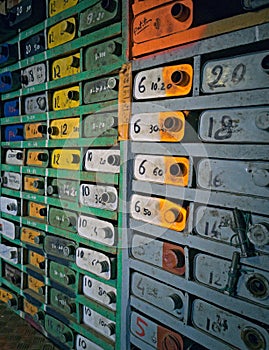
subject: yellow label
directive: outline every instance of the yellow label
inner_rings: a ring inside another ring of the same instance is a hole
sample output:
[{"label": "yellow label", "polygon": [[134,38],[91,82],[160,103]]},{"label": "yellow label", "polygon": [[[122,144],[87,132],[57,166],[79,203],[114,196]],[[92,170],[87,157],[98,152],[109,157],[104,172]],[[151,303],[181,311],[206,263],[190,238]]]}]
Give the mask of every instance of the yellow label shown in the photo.
[{"label": "yellow label", "polygon": [[51,164],[52,168],[58,169],[79,170],[80,168],[80,150],[66,149],[55,149],[52,153]]},{"label": "yellow label", "polygon": [[24,136],[25,140],[32,139],[41,138],[45,137],[43,136],[45,135],[38,131],[38,127],[39,128],[43,126],[46,127],[46,124],[42,123],[28,123],[24,125]]},{"label": "yellow label", "polygon": [[39,294],[43,294],[39,291],[43,289],[41,288],[45,286],[44,282],[41,281],[29,275],[28,276],[28,288]]},{"label": "yellow label", "polygon": [[33,217],[44,220],[44,219],[46,216],[47,215],[42,215],[42,209],[45,209],[46,211],[46,205],[33,202],[29,202],[29,211],[28,215],[31,217]]},{"label": "yellow label", "polygon": [[51,139],[61,139],[78,138],[79,136],[79,122],[80,118],[68,118],[64,119],[58,119],[51,121],[49,130]]},{"label": "yellow label", "polygon": [[172,111],[170,112],[160,112],[159,116],[160,134],[160,141],[165,142],[172,142],[179,141],[184,137],[185,127],[185,117],[183,112]]},{"label": "yellow label", "polygon": [[50,0],[49,5],[49,17],[51,17],[65,10],[74,6],[78,3],[78,0]]},{"label": "yellow label", "polygon": [[38,307],[35,306],[25,299],[23,301],[23,308],[24,312],[33,316],[38,312]]},{"label": "yellow label", "polygon": [[76,74],[80,72],[80,53],[77,53],[70,56],[63,58],[55,60],[52,65],[51,71],[52,79],[54,80],[62,78],[68,76]]},{"label": "yellow label", "polygon": [[38,193],[39,191],[39,189],[33,185],[38,181],[40,181],[40,178],[36,177],[33,177],[25,175],[24,180],[24,190],[27,191],[32,191],[30,192]]},{"label": "yellow label", "polygon": [[0,300],[6,303],[11,299],[13,299],[13,295],[7,291],[1,288],[0,289]]},{"label": "yellow label", "polygon": [[53,94],[53,110],[58,111],[56,110],[61,110],[78,107],[80,103],[79,98],[79,86],[74,86],[62,90],[56,91]]},{"label": "yellow label", "polygon": [[187,158],[181,157],[164,157],[166,173],[165,171],[165,183],[180,186],[186,186],[188,185],[189,175],[189,161]]},{"label": "yellow label", "polygon": [[36,267],[41,268],[40,265],[41,264],[44,262],[45,262],[45,257],[33,251],[29,251],[29,264]]},{"label": "yellow label", "polygon": [[35,244],[34,240],[36,236],[37,237],[40,236],[40,232],[26,227],[22,227],[21,232],[21,241],[22,241],[26,243]]},{"label": "yellow label", "polygon": [[[41,167],[48,163],[46,162],[48,161],[39,160],[40,158],[40,153],[41,155],[45,152],[34,150],[29,150],[27,154],[27,159],[26,164],[29,165],[41,166]],[[46,158],[46,155],[43,156]]]},{"label": "yellow label", "polygon": [[72,18],[72,17],[58,23],[50,28],[48,32],[48,49],[52,48],[65,43],[75,38],[76,34],[76,22],[75,18]]}]

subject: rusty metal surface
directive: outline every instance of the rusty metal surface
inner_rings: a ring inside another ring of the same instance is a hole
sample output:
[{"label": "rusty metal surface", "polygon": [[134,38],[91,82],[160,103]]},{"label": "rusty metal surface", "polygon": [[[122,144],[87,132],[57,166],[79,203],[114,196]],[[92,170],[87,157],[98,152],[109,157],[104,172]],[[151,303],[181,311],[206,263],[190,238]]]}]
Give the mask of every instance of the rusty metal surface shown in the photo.
[{"label": "rusty metal surface", "polygon": [[0,349],[3,350],[58,350],[59,348],[57,347],[24,320],[13,312],[14,311],[8,309],[4,303],[0,303]]}]

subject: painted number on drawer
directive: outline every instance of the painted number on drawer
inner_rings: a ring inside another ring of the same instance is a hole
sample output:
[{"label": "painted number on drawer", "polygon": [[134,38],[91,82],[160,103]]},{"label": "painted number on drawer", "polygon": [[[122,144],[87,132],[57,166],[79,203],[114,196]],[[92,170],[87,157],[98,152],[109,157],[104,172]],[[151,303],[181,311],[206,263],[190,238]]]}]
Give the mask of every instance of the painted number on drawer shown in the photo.
[{"label": "painted number on drawer", "polygon": [[42,113],[46,112],[48,107],[47,104],[47,95],[45,94],[39,94],[39,95],[27,97],[26,96],[24,104],[25,106],[25,114],[29,114]]},{"label": "painted number on drawer", "polygon": [[83,336],[78,334],[76,340],[76,350],[103,350],[103,348],[102,348],[88,339]]},{"label": "painted number on drawer", "polygon": [[164,67],[140,72],[136,74],[134,81],[134,97],[137,99],[146,99],[168,97],[179,96],[183,96],[189,94],[191,90],[192,84],[192,80],[193,70],[191,65],[187,64],[180,64],[182,65]]},{"label": "painted number on drawer", "polygon": [[189,182],[190,164],[189,159],[181,157],[168,157],[162,156],[140,155],[135,156],[134,169],[134,175],[136,179],[144,181],[151,181],[153,182],[170,184],[180,186],[187,186]]},{"label": "painted number on drawer", "polygon": [[184,137],[185,123],[185,116],[183,112],[175,111],[170,112],[148,113],[135,114],[131,117],[130,128],[130,138],[135,141],[170,142],[176,142],[180,141]]},{"label": "painted number on drawer", "polygon": [[192,319],[194,325],[200,329],[216,337],[221,339],[230,344],[243,350],[247,350],[257,348],[265,350],[268,346],[269,340],[268,333],[261,327],[255,324],[212,305],[201,300],[197,299],[193,302]]},{"label": "painted number on drawer", "polygon": [[120,167],[120,150],[99,150],[91,149],[89,150],[88,150],[85,156],[85,169],[88,171],[96,171],[114,173],[119,173]]},{"label": "painted number on drawer", "polygon": [[77,266],[94,274],[102,277],[107,280],[113,278],[114,278],[114,268],[115,260],[114,258],[110,258],[104,254],[87,248],[83,248],[79,247],[76,252],[76,262]]},{"label": "painted number on drawer", "polygon": [[7,149],[5,160],[6,164],[13,165],[23,165],[24,163],[25,154],[24,150],[19,150],[9,149],[8,151]]},{"label": "painted number on drawer", "polygon": [[110,339],[115,340],[115,332],[116,326],[115,322],[114,322],[94,311],[88,307],[87,306],[83,306],[83,323],[89,326],[94,329],[98,332],[102,334],[106,337]]},{"label": "painted number on drawer", "polygon": [[83,205],[113,211],[117,211],[118,201],[118,194],[116,188],[111,186],[104,186],[84,184],[81,184],[80,189],[80,193],[79,202]]},{"label": "painted number on drawer", "polygon": [[72,149],[54,149],[52,153],[51,158],[51,162],[52,168],[58,169],[79,170],[80,166],[80,150]]},{"label": "painted number on drawer", "polygon": [[104,305],[113,310],[116,310],[116,294],[117,296],[116,288],[111,287],[102,282],[96,280],[86,275],[84,276],[83,277],[83,294],[92,299]]},{"label": "painted number on drawer", "polygon": [[207,189],[212,189],[220,191],[229,192],[258,195],[259,196],[267,197],[269,193],[269,168],[268,163],[264,162],[231,161],[227,160],[212,160],[202,159],[198,165],[198,177],[197,182],[200,187]]},{"label": "painted number on drawer", "polygon": [[166,328],[155,323],[143,316],[142,316],[135,312],[131,312],[131,331],[134,336],[142,340],[148,344],[152,346],[153,349],[175,349],[179,350],[183,349],[183,342],[182,337],[178,334]]},{"label": "painted number on drawer", "polygon": [[78,107],[80,103],[79,100],[79,86],[75,86],[61,90],[55,91],[53,94],[53,109],[54,111],[61,110]]},{"label": "painted number on drawer", "polygon": [[80,53],[78,53],[59,59],[55,60],[52,64],[51,71],[53,81],[54,80],[76,74],[80,72]]},{"label": "painted number on drawer", "polygon": [[34,66],[28,67],[21,71],[21,77],[22,87],[28,87],[44,83],[46,80],[46,67],[45,63],[41,63]]},{"label": "painted number on drawer", "polygon": [[115,230],[113,225],[109,222],[105,221],[92,217],[80,214],[78,220],[78,234],[81,236],[91,240],[92,241],[99,242],[103,244],[111,246],[112,245],[114,245],[115,241]]},{"label": "painted number on drawer", "polygon": [[139,195],[133,195],[131,199],[131,216],[135,219],[140,220],[159,226],[165,227],[173,230],[180,231],[184,230],[186,224],[187,214],[187,210],[179,205],[168,200],[159,198],[143,196]]},{"label": "painted number on drawer", "polygon": [[132,26],[133,30],[132,33],[133,41],[136,43],[144,42],[150,40],[159,38],[165,36],[171,35],[182,31],[187,29],[191,26],[193,18],[193,6],[192,1],[188,0],[182,0],[184,1],[177,2],[170,4],[165,4],[160,7],[154,8],[147,12],[144,12],[134,17]]},{"label": "painted number on drawer", "polygon": [[50,126],[48,129],[48,135],[49,133],[51,139],[61,139],[78,138],[79,136],[79,118],[68,118],[64,119],[59,119],[51,121]]},{"label": "painted number on drawer", "polygon": [[72,18],[72,17],[58,23],[50,28],[49,27],[48,34],[48,49],[58,46],[67,42],[75,38],[76,34],[76,22],[75,18]]},{"label": "painted number on drawer", "polygon": [[268,133],[269,129],[269,108],[263,107],[257,108],[249,108],[214,110],[203,112],[200,117],[199,126],[199,136],[203,141],[210,142],[223,142],[227,143],[234,142],[254,143],[258,141],[260,143],[269,143],[269,137]]},{"label": "painted number on drawer", "polygon": [[251,89],[264,88],[269,86],[268,67],[269,51],[265,51],[263,52],[257,52],[253,54],[250,54],[224,59],[210,61],[205,64],[203,68],[202,81],[202,88],[203,92],[208,93]]},{"label": "painted number on drawer", "polygon": [[132,252],[133,256],[139,260],[141,260],[162,268],[167,271],[171,272],[177,275],[185,275],[185,253],[183,247],[154,239],[145,237],[135,234],[132,241]]},{"label": "painted number on drawer", "polygon": [[148,277],[136,272],[132,274],[132,293],[136,296],[144,300],[149,303],[154,305],[172,314],[178,318],[178,319],[182,319],[184,315],[184,308],[187,307],[187,300],[182,292],[174,288],[159,282],[149,277]]},{"label": "painted number on drawer", "polygon": [[116,99],[118,98],[118,77],[112,77],[108,78],[104,78],[100,80],[93,81],[87,82],[84,86],[84,92],[83,97],[85,105],[86,104],[93,103],[101,101],[106,101]]}]

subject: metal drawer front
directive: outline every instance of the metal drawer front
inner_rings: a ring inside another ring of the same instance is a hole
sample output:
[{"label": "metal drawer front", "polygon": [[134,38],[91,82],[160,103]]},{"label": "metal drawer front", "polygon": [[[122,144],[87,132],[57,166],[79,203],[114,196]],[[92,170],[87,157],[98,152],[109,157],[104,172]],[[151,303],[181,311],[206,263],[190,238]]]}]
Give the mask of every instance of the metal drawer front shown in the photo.
[{"label": "metal drawer front", "polygon": [[2,235],[7,237],[13,239],[13,240],[17,238],[16,236],[17,236],[16,228],[14,223],[9,221],[2,218],[0,218],[0,232]]},{"label": "metal drawer front", "polygon": [[47,94],[41,94],[34,96],[26,97],[24,102],[25,114],[32,114],[39,113],[43,113],[48,111],[48,98]]},{"label": "metal drawer front", "polygon": [[183,31],[187,29],[191,26],[193,18],[193,4],[191,0],[184,0],[179,2],[175,1],[171,3],[165,4],[159,7],[150,9],[148,12],[144,12],[135,16],[132,23],[132,38],[133,42],[138,43],[143,42],[162,37],[172,35],[179,32]]},{"label": "metal drawer front", "polygon": [[79,130],[80,118],[68,118],[64,119],[59,119],[53,120],[50,122],[50,126],[48,129],[48,135],[49,133],[51,139],[63,139],[78,138],[79,136]]},{"label": "metal drawer front", "polygon": [[79,183],[75,181],[62,179],[48,179],[47,195],[59,198],[61,198],[66,200],[77,201]]},{"label": "metal drawer front", "polygon": [[247,350],[257,348],[262,350],[266,350],[269,341],[267,332],[259,326],[222,309],[198,299],[193,301],[192,320],[194,325],[205,332],[226,342],[242,350]]},{"label": "metal drawer front", "polygon": [[52,168],[58,169],[62,169],[79,170],[80,168],[80,150],[74,149],[54,149],[51,155],[51,164]]},{"label": "metal drawer front", "polygon": [[86,154],[85,157],[85,169],[88,171],[93,171],[109,173],[119,173],[120,169],[120,150],[115,150],[111,149],[107,150],[103,150],[89,149]]},{"label": "metal drawer front", "polygon": [[33,56],[42,52],[45,51],[46,48],[45,43],[45,37],[43,32],[41,32],[31,37],[24,41],[20,42],[21,52],[22,58],[27,58]]},{"label": "metal drawer front", "polygon": [[69,268],[61,264],[51,261],[49,267],[49,278],[53,280],[67,288],[70,288],[75,289],[76,277],[76,272]]},{"label": "metal drawer front", "polygon": [[102,348],[88,339],[83,336],[79,334],[77,334],[76,341],[76,350],[103,350],[103,348]]},{"label": "metal drawer front", "polygon": [[35,245],[35,246],[42,245],[44,238],[44,232],[34,229],[26,227],[21,227],[21,233],[20,238],[22,242],[30,244]]},{"label": "metal drawer front", "polygon": [[183,207],[175,203],[165,199],[152,197],[143,196],[134,194],[131,198],[130,216],[136,219],[142,221],[147,222],[151,224],[168,228],[174,230],[179,231],[183,231],[186,225],[187,215],[187,210]]},{"label": "metal drawer front", "polygon": [[42,122],[38,122],[40,123],[28,123],[24,124],[24,136],[25,140],[38,139],[45,138],[47,133],[47,127],[46,123]]},{"label": "metal drawer front", "polygon": [[104,136],[113,135],[117,134],[117,113],[111,113],[93,114],[86,117],[83,122],[83,136],[86,137],[91,137]]},{"label": "metal drawer front", "polygon": [[95,0],[93,5],[85,11],[80,14],[79,30],[83,32],[88,31],[93,31],[97,28],[104,27],[109,24],[114,22],[118,19],[119,13],[120,5],[118,0],[106,1],[101,1]]},{"label": "metal drawer front", "polygon": [[115,258],[106,255],[97,251],[91,249],[79,247],[76,252],[76,262],[77,266],[83,269],[103,278],[107,280],[115,278],[115,272],[114,270],[116,261]]},{"label": "metal drawer front", "polygon": [[170,330],[156,323],[141,315],[136,312],[132,311],[131,314],[131,321],[130,330],[134,336],[142,340],[148,344],[152,346],[152,349],[172,349],[183,350],[183,340],[181,336],[177,333]]},{"label": "metal drawer front", "polygon": [[25,154],[24,150],[22,150],[8,149],[6,153],[5,159],[5,163],[9,165],[24,165]]},{"label": "metal drawer front", "polygon": [[51,69],[51,75],[53,80],[59,79],[65,77],[76,74],[80,72],[80,53],[75,53],[73,55],[58,59],[53,61]]},{"label": "metal drawer front", "polygon": [[61,209],[50,207],[49,214],[49,222],[52,226],[59,227],[59,228],[73,232],[77,232],[77,214],[74,212],[69,211],[64,209]]},{"label": "metal drawer front", "polygon": [[21,248],[10,246],[4,244],[0,244],[0,257],[5,260],[14,264],[19,264],[20,262]]},{"label": "metal drawer front", "polygon": [[137,259],[159,267],[174,274],[179,275],[184,275],[186,266],[185,265],[185,252],[183,247],[178,245],[173,244],[142,236],[135,234],[133,235],[131,251],[133,256]]},{"label": "metal drawer front", "polygon": [[265,88],[269,86],[268,67],[269,51],[264,51],[245,55],[210,61],[204,65],[202,75],[202,91],[205,93],[211,93],[233,91],[250,89]]},{"label": "metal drawer front", "polygon": [[74,341],[74,335],[72,330],[63,323],[52,317],[46,314],[45,317],[45,327],[46,331],[62,343],[67,346],[71,349],[73,347]]},{"label": "metal drawer front", "polygon": [[49,254],[53,255],[59,258],[63,258],[74,262],[75,258],[76,243],[70,240],[65,239],[57,236],[47,236],[45,237],[44,248],[46,253]]},{"label": "metal drawer front", "polygon": [[88,239],[92,241],[98,242],[103,244],[111,246],[114,245],[116,237],[115,236],[115,230],[113,225],[109,222],[105,221],[92,217],[80,214],[78,220],[78,233],[79,235]]},{"label": "metal drawer front", "polygon": [[83,311],[82,322],[92,328],[106,337],[114,341],[116,336],[115,334],[116,326],[115,322],[114,322],[103,316],[94,311],[88,307],[87,306],[83,306]]},{"label": "metal drawer front", "polygon": [[29,67],[26,68],[21,71],[21,77],[22,87],[28,87],[32,86],[46,82],[47,78],[46,74],[47,74],[46,68],[46,64],[45,63],[41,63],[36,65]]},{"label": "metal drawer front", "polygon": [[44,168],[48,167],[49,161],[49,151],[45,149],[29,149],[27,152],[27,156],[26,165],[34,166],[39,167],[44,167]]},{"label": "metal drawer front", "polygon": [[48,39],[48,48],[50,49],[57,46],[61,45],[74,39],[76,35],[77,30],[76,25],[76,19],[72,17],[69,18],[64,20],[49,28],[47,37]]},{"label": "metal drawer front", "polygon": [[30,267],[34,267],[38,269],[39,270],[44,270],[45,268],[45,260],[46,260],[44,256],[33,251],[29,250],[28,253],[28,264],[32,266]]},{"label": "metal drawer front", "polygon": [[33,218],[44,221],[48,220],[47,219],[47,209],[46,205],[33,202],[29,202],[28,205],[28,215]]},{"label": "metal drawer front", "polygon": [[136,272],[132,274],[131,290],[134,295],[144,300],[149,303],[154,305],[166,312],[170,313],[175,316],[178,320],[182,320],[184,316],[184,311],[187,307],[187,300],[185,296],[181,291],[167,285],[161,282],[159,282],[151,278]]},{"label": "metal drawer front", "polygon": [[74,6],[78,3],[78,0],[56,0],[50,0],[48,5],[49,7],[49,17],[51,17],[65,10]]},{"label": "metal drawer front", "polygon": [[136,155],[134,162],[134,177],[139,180],[160,183],[165,184],[169,184],[179,186],[188,186],[189,182],[189,178],[191,169],[190,168],[191,164],[189,159],[182,157],[166,157],[162,156],[140,155]]},{"label": "metal drawer front", "polygon": [[112,211],[116,211],[118,206],[118,193],[116,188],[111,186],[106,186],[86,184],[80,184],[80,190],[79,203],[85,206],[93,207]]},{"label": "metal drawer front", "polygon": [[201,114],[199,122],[199,137],[206,142],[229,143],[269,143],[268,131],[269,127],[269,107],[259,107],[255,108],[225,109],[206,111]]},{"label": "metal drawer front", "polygon": [[1,212],[3,212],[15,216],[20,215],[20,203],[18,199],[1,196],[0,199],[0,206]]},{"label": "metal drawer front", "polygon": [[134,97],[138,100],[161,98],[169,97],[184,96],[189,94],[191,90],[192,86],[193,69],[191,65],[187,64],[181,64],[179,65],[162,67],[144,71],[137,73],[134,79]]},{"label": "metal drawer front", "polygon": [[8,188],[16,190],[21,190],[22,178],[21,174],[13,172],[4,172],[2,177],[1,178],[1,182],[2,186]]},{"label": "metal drawer front", "polygon": [[13,125],[12,125],[4,127],[4,136],[3,141],[13,142],[16,141],[22,141],[24,140],[23,133],[23,124],[15,124]]},{"label": "metal drawer front", "polygon": [[146,113],[136,114],[131,117],[130,126],[130,138],[134,141],[140,141],[163,142],[177,142],[181,141],[184,136],[185,124],[185,116],[183,112],[179,111],[170,111],[168,112],[150,113]]},{"label": "metal drawer front", "polygon": [[18,89],[22,86],[21,85],[18,72],[14,72],[6,71],[8,72],[1,73],[0,76],[0,93],[5,93],[13,91]]},{"label": "metal drawer front", "polygon": [[74,86],[61,90],[55,91],[53,94],[53,109],[54,111],[72,108],[78,107],[80,103],[79,100],[79,86]]},{"label": "metal drawer front", "polygon": [[117,290],[114,288],[109,286],[102,282],[96,280],[91,277],[84,275],[83,278],[83,285],[82,290],[84,295],[88,297],[113,310],[116,310],[116,306]]},{"label": "metal drawer front", "polygon": [[224,160],[204,159],[198,163],[198,172],[197,183],[200,188],[211,189],[221,191],[255,195],[257,196],[268,197],[269,193],[269,167],[267,162],[261,162]]},{"label": "metal drawer front", "polygon": [[20,113],[20,105],[19,100],[17,97],[16,99],[4,102],[4,116],[7,117],[18,116]]},{"label": "metal drawer front", "polygon": [[101,101],[106,101],[116,99],[118,98],[118,82],[119,84],[118,76],[114,76],[116,77],[110,77],[97,80],[93,81],[86,82],[84,86],[83,96],[83,100],[85,104],[94,103]]},{"label": "metal drawer front", "polygon": [[27,191],[42,195],[44,195],[45,191],[45,180],[43,177],[39,177],[35,176],[25,175],[24,178],[24,191]]}]

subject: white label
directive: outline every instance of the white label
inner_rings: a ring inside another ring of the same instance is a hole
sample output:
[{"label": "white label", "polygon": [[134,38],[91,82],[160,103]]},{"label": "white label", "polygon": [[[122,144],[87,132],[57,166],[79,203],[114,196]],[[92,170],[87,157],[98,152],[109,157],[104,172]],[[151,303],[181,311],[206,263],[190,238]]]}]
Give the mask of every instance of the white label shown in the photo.
[{"label": "white label", "polygon": [[219,190],[217,191],[231,192],[256,195],[265,197],[269,197],[269,165],[265,162],[252,162],[242,161],[203,159],[198,163],[198,174],[197,183],[201,188]]},{"label": "white label", "polygon": [[98,171],[107,173],[119,173],[120,169],[120,150],[97,150],[91,149],[89,150],[88,150],[85,156],[85,169],[88,171]]},{"label": "white label", "polygon": [[1,196],[3,197],[0,197],[0,204],[1,212],[7,213],[8,214],[13,215],[15,216],[19,214],[18,202],[17,199],[16,199],[5,197]]},{"label": "white label", "polygon": [[25,114],[30,114],[46,112],[47,110],[47,98],[46,94],[40,94],[42,95],[27,97],[25,100]]},{"label": "white label", "polygon": [[160,113],[142,113],[131,116],[130,127],[130,138],[135,141],[151,141],[158,142],[162,141],[161,136],[161,132],[168,132],[163,125],[160,125]]},{"label": "white label", "polygon": [[34,66],[28,67],[25,69],[21,71],[21,74],[24,80],[23,79],[22,86],[25,87],[33,86],[35,85],[44,83],[46,80],[46,68],[45,63],[41,63]]},{"label": "white label", "polygon": [[10,222],[9,221],[2,218],[0,218],[0,232],[2,235],[12,239],[14,239],[16,238],[15,225],[14,223]]},{"label": "white label", "polygon": [[17,264],[20,262],[19,259],[19,255],[20,249],[16,247],[7,246],[4,244],[0,244],[0,257],[15,264]]},{"label": "white label", "polygon": [[269,51],[265,51],[240,56],[227,58],[225,59],[213,60],[206,63],[203,68],[202,81],[202,90],[206,93],[210,93],[251,89],[264,88],[269,86],[269,79],[266,64],[264,60],[268,59]]},{"label": "white label", "polygon": [[117,188],[110,186],[104,186],[84,184],[80,184],[80,193],[79,202],[83,205],[113,211],[117,211],[118,201],[118,197]]},{"label": "white label", "polygon": [[134,175],[136,179],[141,180],[145,180],[153,181],[159,183],[164,183],[165,181],[165,175],[166,171],[165,162],[165,158],[162,156],[139,155],[138,155],[135,157],[134,168]]},{"label": "white label", "polygon": [[12,189],[19,190],[21,189],[21,174],[12,172],[4,172],[2,179],[2,186],[5,187]]},{"label": "white label", "polygon": [[102,348],[88,339],[84,337],[83,336],[78,334],[76,338],[76,350],[103,350],[103,348]]},{"label": "white label", "polygon": [[16,150],[9,149],[6,153],[6,158],[5,160],[6,164],[11,165],[23,165],[24,163],[24,159],[25,155],[24,151],[20,150]]},{"label": "white label", "polygon": [[114,244],[115,240],[115,233],[114,226],[109,222],[105,221],[81,214],[78,219],[78,234],[83,237],[87,238],[93,241],[102,243],[103,244],[108,245],[110,246]]},{"label": "white label", "polygon": [[77,266],[94,274],[104,278],[105,279],[111,279],[112,275],[111,266],[111,262],[109,258],[105,254],[86,248],[81,248],[81,247],[76,249],[76,262]]},{"label": "white label", "polygon": [[132,255],[136,258],[138,259],[160,267],[162,267],[163,255],[163,243],[155,239],[149,238],[135,234],[133,237],[132,244]]},{"label": "white label", "polygon": [[83,277],[83,294],[88,297],[95,300],[100,303],[105,305],[109,308],[113,310],[116,310],[116,288],[111,287],[86,275],[84,276]]},{"label": "white label", "polygon": [[172,314],[178,318],[178,319],[182,319],[184,315],[184,309],[186,306],[186,298],[182,292],[174,288],[136,272],[132,274],[132,293],[138,297]]},{"label": "white label", "polygon": [[98,332],[102,334],[106,337],[110,339],[115,340],[115,330],[116,326],[115,322],[114,322],[103,316],[94,311],[88,307],[87,306],[83,306],[83,323],[89,326],[94,329]]},{"label": "white label", "polygon": [[198,299],[193,301],[192,317],[192,321],[196,327],[240,349],[247,350],[256,348],[264,350],[268,349],[269,339],[268,333],[264,329],[257,325],[222,309]]}]

